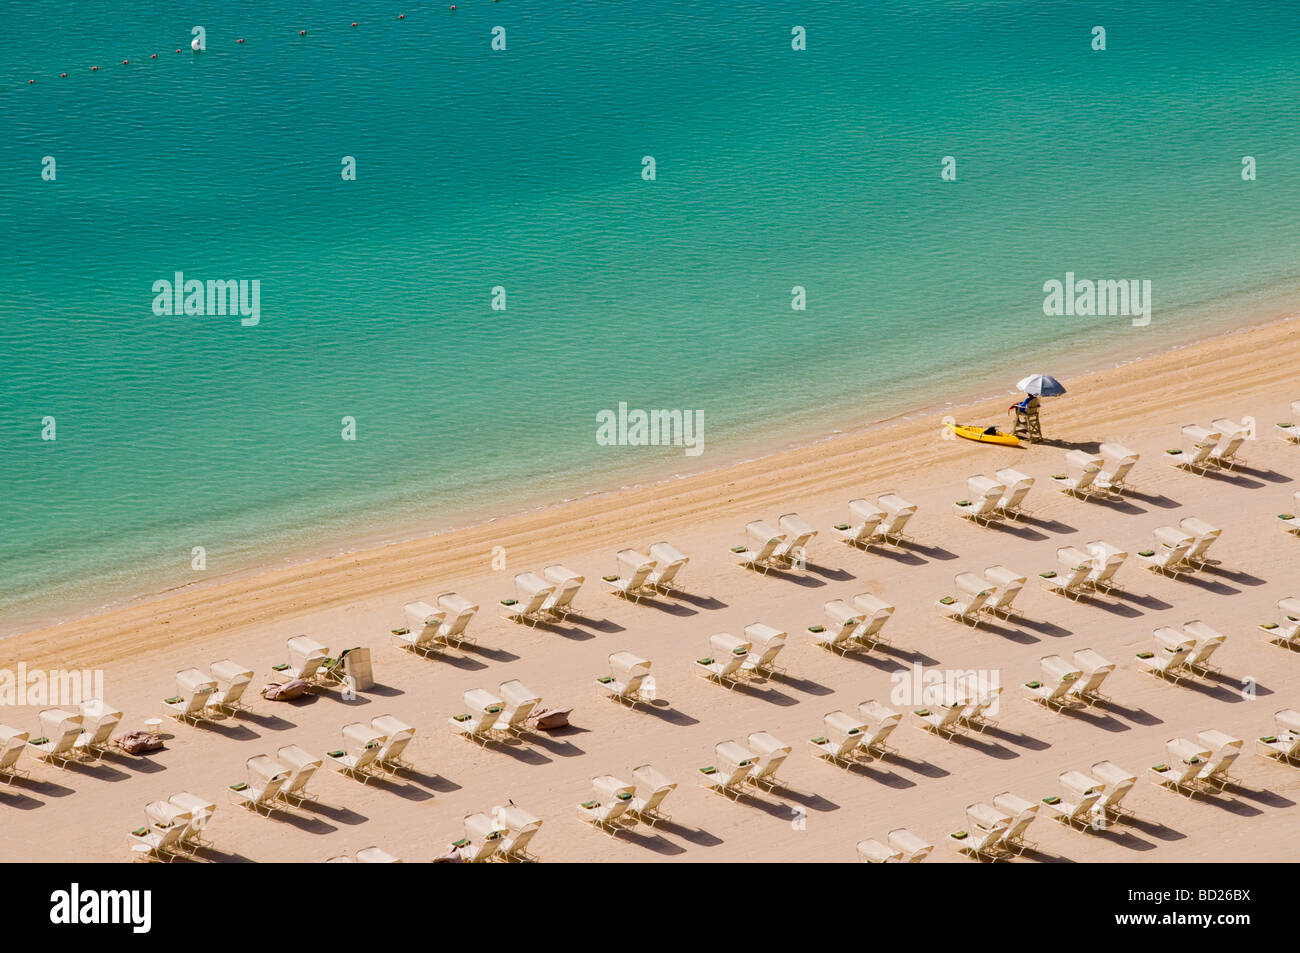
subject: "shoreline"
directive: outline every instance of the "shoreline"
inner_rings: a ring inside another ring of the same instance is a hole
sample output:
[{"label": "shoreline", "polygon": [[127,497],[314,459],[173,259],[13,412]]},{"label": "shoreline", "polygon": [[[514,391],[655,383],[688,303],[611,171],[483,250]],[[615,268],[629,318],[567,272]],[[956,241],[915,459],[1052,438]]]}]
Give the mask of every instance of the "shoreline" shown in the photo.
[{"label": "shoreline", "polygon": [[[784,440],[761,447],[754,441],[732,450],[721,462],[707,468],[664,475],[670,466],[647,468],[644,478],[620,485],[594,489],[572,497],[535,501],[490,516],[461,514],[451,517],[451,525],[394,533],[391,529],[344,542],[305,547],[207,578],[150,588],[93,605],[82,605],[48,613],[30,621],[17,623],[13,630],[0,634],[0,642],[27,634],[42,632],[189,594],[199,594],[214,587],[234,585],[263,574],[299,570],[320,563],[357,558],[371,558],[391,549],[431,542],[452,535],[484,530],[497,524],[560,513],[567,508],[631,493],[652,492],[686,481],[706,479],[739,468],[758,466],[786,454],[805,452],[841,441],[860,439],[884,429],[980,405],[1019,393],[1013,387],[990,394],[991,380],[1000,371],[990,371],[988,384],[973,384],[951,400],[900,410],[885,417],[828,428],[822,436],[802,441]],[[1300,312],[1272,300],[1232,327],[1219,327],[1174,343],[1166,343],[1125,360],[1116,360],[1120,346],[1069,363],[1056,375],[1065,383],[1127,367],[1238,335],[1285,325],[1300,317]]]}]

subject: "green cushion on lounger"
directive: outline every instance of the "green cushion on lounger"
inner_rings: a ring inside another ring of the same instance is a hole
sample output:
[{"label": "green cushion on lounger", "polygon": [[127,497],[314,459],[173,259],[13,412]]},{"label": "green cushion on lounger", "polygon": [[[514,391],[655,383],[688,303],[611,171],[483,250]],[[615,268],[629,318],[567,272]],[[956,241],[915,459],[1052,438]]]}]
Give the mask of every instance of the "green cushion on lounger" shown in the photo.
[{"label": "green cushion on lounger", "polygon": [[472,716],[468,714],[462,714],[453,716],[453,720],[460,722],[464,722],[469,720]]},{"label": "green cushion on lounger", "polygon": [[926,717],[931,715],[931,711],[927,708],[922,708],[924,709],[914,710],[914,714],[919,717]]},{"label": "green cushion on lounger", "polygon": [[966,507],[972,505],[970,500],[960,500],[959,501],[955,501],[955,505],[962,507]]},{"label": "green cushion on lounger", "polygon": [[1042,683],[1037,681],[1032,681],[1025,683],[1025,687],[1032,689],[1037,689],[1042,687]]},{"label": "green cushion on lounger", "polygon": [[600,802],[597,800],[589,800],[581,804],[581,807],[586,810],[592,810],[600,806]]},{"label": "green cushion on lounger", "polygon": [[1273,735],[1261,737],[1262,738],[1258,739],[1266,744],[1271,744],[1277,742],[1277,736]]},{"label": "green cushion on lounger", "polygon": [[1286,422],[1282,423],[1278,423],[1277,426],[1283,428],[1290,428],[1294,426],[1294,424],[1290,422]]},{"label": "green cushion on lounger", "polygon": [[837,530],[844,531],[848,530],[851,528],[850,524],[835,524],[834,528]]},{"label": "green cushion on lounger", "polygon": [[819,634],[825,632],[825,627],[820,625],[816,625],[808,627],[808,631],[815,634]]},{"label": "green cushion on lounger", "polygon": [[1050,805],[1055,805],[1060,803],[1061,799],[1059,796],[1051,796],[1042,799],[1043,803]]},{"label": "green cushion on lounger", "polygon": [[619,580],[619,576],[615,575],[602,576],[603,581],[610,582],[615,582]]},{"label": "green cushion on lounger", "polygon": [[747,546],[737,546],[730,548],[732,552],[737,554],[747,552]]},{"label": "green cushion on lounger", "polygon": [[460,848],[468,846],[470,844],[470,840],[467,838],[463,838],[459,840],[452,843],[451,846],[454,848]]},{"label": "green cushion on lounger", "polygon": [[610,676],[597,677],[597,681],[602,684],[608,684],[614,681],[614,678]]},{"label": "green cushion on lounger", "polygon": [[1170,455],[1179,455],[1183,452],[1179,447],[1174,449],[1167,449],[1165,452]]},{"label": "green cushion on lounger", "polygon": [[286,663],[282,663],[278,665],[272,666],[272,670],[278,672],[287,670],[290,666]]},{"label": "green cushion on lounger", "polygon": [[165,698],[164,701],[165,704],[172,705],[178,704],[184,701],[183,696],[172,696],[174,697]]},{"label": "green cushion on lounger", "polygon": [[711,665],[714,663],[714,659],[710,658],[704,658],[702,659],[697,659],[696,662],[697,664],[705,666]]},{"label": "green cushion on lounger", "polygon": [[391,630],[393,635],[406,635],[410,633],[410,630],[407,628],[399,628],[397,629]]},{"label": "green cushion on lounger", "polygon": [[148,829],[144,827],[132,831],[132,835],[138,837],[143,837],[147,833]]},{"label": "green cushion on lounger", "polygon": [[1145,557],[1150,557],[1155,555],[1155,550],[1145,550],[1143,551],[1139,551],[1139,555]]},{"label": "green cushion on lounger", "polygon": [[700,773],[706,775],[710,775],[715,774],[717,770],[715,766],[710,765],[699,768]]},{"label": "green cushion on lounger", "polygon": [[1148,660],[1154,657],[1154,653],[1147,651],[1145,652],[1137,653],[1137,657],[1140,659]]},{"label": "green cushion on lounger", "polygon": [[49,739],[43,736],[35,739],[30,739],[28,743],[31,745],[36,746],[43,745],[49,743]]},{"label": "green cushion on lounger", "polygon": [[1158,773],[1164,773],[1170,770],[1168,764],[1162,763],[1155,766],[1152,766],[1152,770]]},{"label": "green cushion on lounger", "polygon": [[1066,474],[1054,474],[1050,476],[1054,480],[1062,480],[1066,479]]},{"label": "green cushion on lounger", "polygon": [[620,801],[626,801],[632,799],[633,794],[629,792],[620,792],[617,796]]},{"label": "green cushion on lounger", "polygon": [[486,708],[485,711],[490,714],[496,714],[502,712],[502,706],[498,705],[493,705]]},{"label": "green cushion on lounger", "polygon": [[328,752],[328,756],[332,758],[339,758],[344,756],[345,752],[342,750],[336,750]]},{"label": "green cushion on lounger", "polygon": [[744,648],[736,648],[732,650],[732,654],[738,656],[744,656],[748,654],[748,650]]},{"label": "green cushion on lounger", "polygon": [[948,835],[953,839],[958,840],[962,840],[968,837],[968,832],[964,831],[957,831]]},{"label": "green cushion on lounger", "polygon": [[828,739],[824,736],[820,736],[809,740],[815,745],[820,746],[828,743]]},{"label": "green cushion on lounger", "polygon": [[1268,623],[1258,626],[1262,629],[1271,630],[1275,629],[1279,627],[1278,623]]},{"label": "green cushion on lounger", "polygon": [[1041,578],[1050,579],[1056,578],[1057,574],[1055,571],[1047,571],[1039,574]]},{"label": "green cushion on lounger", "polygon": [[500,604],[507,607],[516,605],[518,604],[518,600],[511,598],[507,599],[501,600]]},{"label": "green cushion on lounger", "polygon": [[1189,759],[1184,759],[1183,763],[1189,765],[1193,765],[1201,763],[1201,759],[1194,756]]},{"label": "green cushion on lounger", "polygon": [[246,790],[248,788],[248,784],[245,782],[239,782],[230,786],[230,790],[238,792]]},{"label": "green cushion on lounger", "polygon": [[951,605],[955,603],[955,598],[951,596],[946,596],[938,600],[940,604],[947,605]]},{"label": "green cushion on lounger", "polygon": [[1289,521],[1295,519],[1295,514],[1285,513],[1283,514],[1279,514],[1278,517],[1279,519]]}]

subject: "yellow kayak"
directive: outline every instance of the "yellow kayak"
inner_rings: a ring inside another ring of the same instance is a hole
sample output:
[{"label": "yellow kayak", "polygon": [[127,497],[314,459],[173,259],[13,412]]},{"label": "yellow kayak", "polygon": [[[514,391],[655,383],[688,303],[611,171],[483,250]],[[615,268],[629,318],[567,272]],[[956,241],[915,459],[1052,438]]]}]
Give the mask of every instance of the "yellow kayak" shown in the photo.
[{"label": "yellow kayak", "polygon": [[956,435],[969,440],[1007,446],[1020,446],[1020,441],[1015,435],[1000,432],[986,433],[986,428],[974,425],[947,424],[948,428]]}]

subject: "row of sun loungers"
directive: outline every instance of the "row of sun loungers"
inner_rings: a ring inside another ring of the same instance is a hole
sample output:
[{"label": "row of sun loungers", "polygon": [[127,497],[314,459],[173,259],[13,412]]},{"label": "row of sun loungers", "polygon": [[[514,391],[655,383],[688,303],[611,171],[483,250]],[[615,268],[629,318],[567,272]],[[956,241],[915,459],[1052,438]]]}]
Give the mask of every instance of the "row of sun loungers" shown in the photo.
[{"label": "row of sun loungers", "polygon": [[449,717],[449,723],[453,730],[467,738],[481,744],[518,737],[528,731],[528,720],[541,703],[541,697],[529,689],[520,680],[510,680],[499,685],[500,697],[484,689],[474,689],[464,692],[462,697],[466,712]]},{"label": "row of sun loungers", "polygon": [[932,845],[905,828],[899,828],[889,832],[887,836],[887,844],[874,840],[865,840],[858,843],[857,852],[860,861],[864,863],[920,863],[934,849]]},{"label": "row of sun loungers", "polygon": [[1150,570],[1177,578],[1179,574],[1190,573],[1218,563],[1206,555],[1209,548],[1221,534],[1222,530],[1194,517],[1181,519],[1178,527],[1162,526],[1153,530],[1154,548],[1139,552],[1138,557]]},{"label": "row of sun loungers", "polygon": [[217,806],[206,799],[187,792],[180,792],[167,799],[151,802],[145,806],[146,825],[129,833],[130,846],[135,857],[141,859],[154,858],[167,862],[182,856],[191,856],[201,847],[210,846],[210,842],[204,837],[205,830]]},{"label": "row of sun loungers", "polygon": [[941,614],[958,621],[978,626],[984,612],[1009,618],[1019,610],[1013,609],[1013,602],[1025,585],[1027,577],[1004,566],[999,565],[987,568],[983,576],[970,572],[958,574],[954,579],[957,594],[941,597],[936,603],[936,608]]},{"label": "row of sun loungers", "polygon": [[710,637],[711,654],[694,662],[693,667],[697,674],[717,682],[728,689],[743,681],[762,681],[783,670],[777,665],[776,660],[786,643],[787,636],[785,632],[761,623],[753,623],[745,628],[743,639],[723,632]]},{"label": "row of sun loungers", "polygon": [[837,764],[846,766],[886,756],[897,751],[886,742],[901,721],[902,715],[872,699],[860,704],[854,713],[837,710],[824,715],[824,734],[808,740],[813,754]]},{"label": "row of sun loungers", "polygon": [[1024,501],[1035,480],[1011,468],[996,470],[996,478],[990,478],[983,475],[975,475],[967,478],[967,492],[970,499],[955,501],[953,506],[955,514],[983,525],[1006,519],[1014,520],[1025,514]]},{"label": "row of sun loungers", "polygon": [[592,779],[594,797],[577,805],[580,818],[613,836],[642,822],[652,825],[671,818],[661,809],[664,801],[678,785],[652,765],[646,764],[635,768],[632,773],[633,782],[629,783],[611,775],[601,775]]},{"label": "row of sun loungers", "polygon": [[1250,429],[1244,421],[1240,423],[1222,418],[1213,421],[1211,426],[1185,425],[1181,428],[1181,447],[1166,451],[1172,466],[1202,474],[1214,469],[1232,469],[1245,462],[1239,455],[1240,448],[1250,435]]},{"label": "row of sun loungers", "polygon": [[415,729],[390,715],[375,717],[368,725],[361,722],[352,723],[342,728],[344,747],[326,753],[325,757],[336,770],[365,783],[369,778],[410,767],[402,758],[402,754],[414,735]]},{"label": "row of sun loungers", "polygon": [[1105,541],[1090,541],[1084,550],[1071,546],[1062,547],[1057,550],[1058,569],[1040,572],[1040,580],[1045,589],[1076,600],[1093,592],[1108,593],[1117,587],[1114,577],[1128,558],[1127,552]]},{"label": "row of sun loungers", "polygon": [[1154,783],[1189,797],[1199,793],[1220,791],[1238,780],[1228,772],[1240,754],[1244,742],[1215,729],[1198,732],[1196,739],[1174,738],[1167,741],[1168,762],[1152,766],[1150,772]]},{"label": "row of sun loungers", "polygon": [[1100,454],[1091,454],[1081,450],[1070,450],[1065,454],[1066,473],[1052,475],[1052,480],[1063,492],[1080,499],[1086,499],[1094,495],[1117,496],[1133,488],[1127,477],[1140,458],[1138,453],[1116,443],[1101,444]]},{"label": "row of sun loungers", "polygon": [[852,546],[866,548],[874,544],[886,543],[896,545],[912,538],[905,533],[905,527],[917,510],[917,506],[905,500],[893,491],[878,496],[874,504],[865,498],[860,498],[849,501],[851,522],[834,526],[834,531],[841,540]]},{"label": "row of sun loungers", "polygon": [[617,553],[618,573],[601,578],[603,582],[612,593],[637,602],[642,598],[657,593],[671,593],[682,589],[675,579],[682,568],[689,562],[689,558],[667,542],[659,542],[650,546],[649,556],[631,548],[621,550]]},{"label": "row of sun loungers", "polygon": [[197,668],[186,669],[176,673],[176,695],[163,701],[164,712],[179,720],[196,723],[216,717],[231,715],[247,708],[242,699],[254,675],[252,670],[229,659],[211,663],[208,674]]},{"label": "row of sun loungers", "polygon": [[571,603],[584,582],[583,576],[559,564],[546,567],[541,575],[531,572],[522,573],[515,576],[516,597],[502,600],[498,605],[498,611],[505,618],[525,624],[532,625],[548,621],[562,621],[575,611]]},{"label": "row of sun loungers", "polygon": [[735,800],[745,792],[745,785],[750,784],[769,789],[781,786],[775,775],[791,752],[792,747],[766,731],[749,734],[744,746],[733,740],[724,741],[715,745],[715,763],[701,767],[698,772],[701,785]]},{"label": "row of sun loungers", "polygon": [[746,524],[746,543],[732,547],[731,552],[736,555],[741,565],[765,573],[773,569],[787,569],[800,567],[806,563],[806,547],[818,532],[796,514],[789,512],[778,519],[779,530],[760,520]]},{"label": "row of sun loungers", "polygon": [[59,708],[50,708],[38,712],[39,736],[33,739],[28,732],[0,725],[0,777],[7,780],[27,776],[27,772],[17,767],[17,763],[23,751],[28,749],[36,758],[59,767],[99,757],[110,747],[112,733],[122,719],[122,712],[109,706],[100,699],[92,699],[81,703],[76,711]]},{"label": "row of sun loungers", "polygon": [[376,846],[371,846],[356,851],[355,856],[341,855],[328,858],[326,863],[403,863],[400,859]]},{"label": "row of sun loungers", "polygon": [[1033,846],[1025,838],[1025,833],[1037,814],[1039,805],[1009,792],[1003,792],[995,796],[992,803],[979,802],[966,806],[966,828],[952,833],[948,836],[959,850],[981,859],[997,860],[1013,854],[1018,854]]}]

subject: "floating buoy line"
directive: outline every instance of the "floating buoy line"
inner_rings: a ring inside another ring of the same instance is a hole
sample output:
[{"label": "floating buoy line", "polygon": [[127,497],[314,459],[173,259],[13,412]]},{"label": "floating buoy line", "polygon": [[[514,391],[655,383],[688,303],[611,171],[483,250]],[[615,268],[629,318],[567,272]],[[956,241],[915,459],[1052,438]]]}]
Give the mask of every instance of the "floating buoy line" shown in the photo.
[{"label": "floating buoy line", "polygon": [[[205,43],[197,36],[191,41],[190,48],[195,53],[205,52],[206,48]],[[299,29],[297,34],[300,38],[308,36],[308,29]],[[238,37],[235,41],[236,45],[245,45],[245,37]],[[406,15],[400,12],[393,19],[400,21],[405,20]],[[90,65],[89,72],[98,72],[101,68],[97,65]],[[447,12],[456,12],[457,4],[450,4]],[[121,61],[121,66],[129,66],[132,61],[128,58]],[[359,21],[350,21],[350,28],[359,28]],[[33,85],[37,83],[37,78],[29,78],[26,85]],[[65,78],[69,77],[69,72],[59,72],[59,78]],[[153,60],[158,59],[158,53],[152,53],[149,58]],[[178,54],[184,53],[183,48],[178,48],[174,51]],[[494,4],[500,0],[493,0]]]}]

